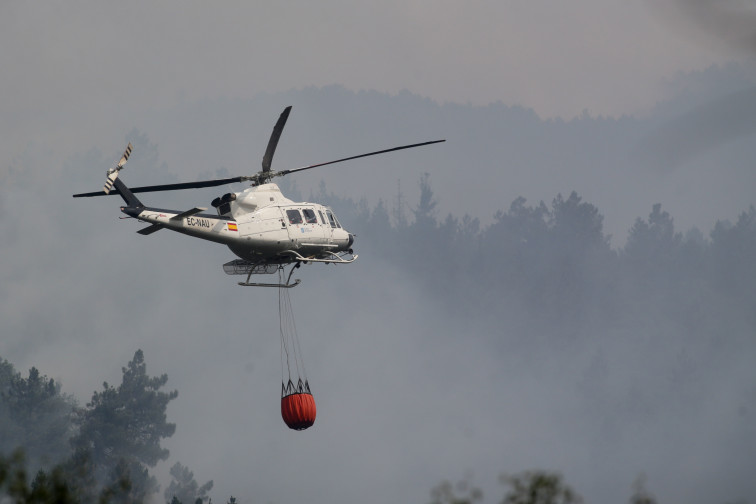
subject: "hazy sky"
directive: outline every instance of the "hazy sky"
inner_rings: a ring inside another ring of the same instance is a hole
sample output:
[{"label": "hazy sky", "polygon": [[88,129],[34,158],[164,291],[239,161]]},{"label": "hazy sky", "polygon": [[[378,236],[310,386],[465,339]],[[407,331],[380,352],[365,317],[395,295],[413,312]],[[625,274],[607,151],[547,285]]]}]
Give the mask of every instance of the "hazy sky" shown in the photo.
[{"label": "hazy sky", "polygon": [[[735,22],[749,19],[735,1],[725,2],[713,27],[698,21],[713,19],[704,2],[596,0],[578,2],[458,1],[390,0],[378,3],[331,0],[312,2],[108,2],[77,0],[70,2],[4,2],[0,8],[0,64],[4,70],[1,102],[3,148],[24,146],[40,132],[52,127],[56,134],[45,139],[57,145],[95,138],[105,123],[113,124],[141,111],[175,105],[178,101],[222,97],[248,97],[258,93],[339,83],[350,89],[396,93],[404,89],[437,101],[483,105],[498,101],[531,107],[542,117],[572,117],[587,109],[592,115],[642,114],[665,96],[665,82],[680,73],[749,57],[744,44],[718,36],[718,28],[730,33]],[[90,127],[72,130],[65,126],[74,118],[86,120]]]},{"label": "hazy sky", "polygon": [[[513,350],[500,359],[484,345],[468,344],[473,335],[510,335],[506,322],[482,328],[443,316],[429,295],[368,250],[347,270],[311,267],[292,296],[319,409],[318,423],[310,432],[292,433],[283,427],[278,411],[279,351],[275,293],[241,289],[219,267],[232,256],[226,248],[169,234],[139,237],[133,222],[119,220],[116,200],[72,201],[70,193],[100,188],[108,165],[123,151],[126,133],[136,128],[160,147],[157,161],[143,144],[134,152],[126,181],[156,182],[226,168],[258,166],[272,125],[285,103],[272,103],[260,118],[238,116],[268,106],[260,94],[338,84],[352,91],[372,90],[393,95],[403,90],[442,103],[523,105],[542,117],[642,115],[671,92],[667,84],[680,73],[736,61],[750,71],[752,11],[731,0],[712,9],[707,2],[600,0],[577,2],[447,1],[196,2],[73,2],[0,2],[0,153],[0,302],[0,353],[23,371],[34,365],[62,382],[84,404],[103,380],[118,384],[121,368],[142,347],[150,374],[167,373],[180,394],[168,413],[179,429],[168,444],[173,458],[192,468],[200,482],[215,478],[218,503],[231,493],[252,502],[425,502],[434,483],[471,473],[486,490],[488,503],[500,500],[499,473],[542,467],[558,470],[593,502],[627,499],[634,478],[644,471],[663,502],[721,502],[697,490],[714,488],[732,452],[751,463],[734,430],[718,418],[720,405],[730,406],[731,385],[753,383],[752,342],[729,350],[720,381],[706,384],[706,407],[662,412],[654,422],[631,424],[613,444],[597,441],[591,420],[572,402],[574,379],[595,361],[609,360],[608,390],[653,389],[657,374],[645,371],[649,354],[659,370],[678,349],[672,346],[647,352],[621,345],[544,353],[535,361]],[[457,133],[457,140],[395,159],[383,182],[393,188],[399,174],[406,177],[406,193],[415,198],[417,177],[428,169],[444,203],[461,193],[458,217],[470,207],[476,184],[501,195],[474,199],[492,207],[470,213],[486,218],[525,191],[530,203],[575,189],[607,214],[614,233],[627,231],[634,217],[646,217],[652,203],[685,200],[670,212],[685,224],[685,209],[696,207],[714,221],[746,209],[753,172],[748,160],[704,157],[690,171],[634,176],[608,156],[620,151],[596,146],[596,157],[612,169],[590,174],[594,185],[576,186],[574,174],[561,169],[562,156],[584,146],[563,135],[564,144],[525,152],[554,163],[554,172],[532,174],[527,156],[499,171],[506,142],[483,135],[468,139]],[[350,118],[348,105],[319,124],[319,100],[302,99],[289,123],[276,162],[287,168],[394,145],[393,117]],[[423,141],[457,131],[440,122],[428,127],[407,121],[421,135],[399,141]],[[457,182],[465,163],[484,163],[491,177]],[[753,487],[744,465],[732,474],[737,490]],[[345,129],[365,143],[340,150]],[[203,112],[204,99],[229,99],[214,112]],[[184,192],[181,205],[203,204],[218,194],[195,199]],[[306,195],[322,177],[296,179]],[[350,183],[374,189],[365,170]],[[359,133],[372,131],[385,124],[380,141]],[[697,457],[678,463],[692,442]],[[253,104],[233,110],[234,102],[257,98]]]}]

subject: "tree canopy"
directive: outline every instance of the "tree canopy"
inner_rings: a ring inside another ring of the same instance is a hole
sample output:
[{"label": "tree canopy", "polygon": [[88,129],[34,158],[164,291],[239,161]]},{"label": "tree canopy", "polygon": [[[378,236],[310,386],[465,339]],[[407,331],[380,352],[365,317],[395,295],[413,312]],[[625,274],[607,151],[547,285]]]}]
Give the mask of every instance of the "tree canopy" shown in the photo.
[{"label": "tree canopy", "polygon": [[96,479],[111,484],[125,477],[131,480],[130,492],[139,498],[143,498],[158,490],[157,482],[148,475],[147,469],[168,458],[170,452],[160,444],[162,439],[172,436],[176,428],[175,424],[167,422],[166,408],[169,402],[177,397],[178,391],[165,392],[161,391],[168,379],[167,375],[152,377],[147,375],[143,352],[139,349],[127,366],[122,368],[123,377],[121,384],[116,388],[104,382],[102,391],[95,391],[90,402],[85,409],[80,411],[76,421],[80,431],[72,440],[72,445],[77,452],[89,458],[89,462]]},{"label": "tree canopy", "polygon": [[60,384],[42,374],[33,366],[25,379],[8,361],[0,358],[0,454],[9,453],[22,446],[31,467],[60,463],[68,456],[68,440],[74,431],[73,416],[77,405],[72,397],[61,393]]},{"label": "tree canopy", "polygon": [[[169,451],[161,446],[161,441],[175,433],[175,424],[167,422],[166,407],[177,395],[177,391],[163,392],[168,375],[147,376],[143,352],[139,349],[127,366],[122,368],[123,378],[118,388],[103,383],[103,390],[95,391],[90,402],[83,408],[78,407],[72,398],[61,393],[61,385],[31,367],[27,378],[22,378],[6,360],[0,359],[0,483],[0,489],[17,502],[142,502],[158,490],[157,482],[148,469],[168,458]],[[38,474],[29,484],[28,477],[30,471]],[[198,489],[199,496],[210,487],[204,486]]]}]

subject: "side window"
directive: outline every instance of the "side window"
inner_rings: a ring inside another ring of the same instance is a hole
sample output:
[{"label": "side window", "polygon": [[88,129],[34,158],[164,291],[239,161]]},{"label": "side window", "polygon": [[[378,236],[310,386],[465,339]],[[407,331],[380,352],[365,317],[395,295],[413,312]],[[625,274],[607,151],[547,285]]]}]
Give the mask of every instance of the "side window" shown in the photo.
[{"label": "side window", "polygon": [[320,219],[322,224],[326,224],[326,219],[323,214],[322,211],[318,210],[318,214],[320,215]]},{"label": "side window", "polygon": [[315,224],[317,223],[317,218],[315,213],[314,210],[310,209],[303,209],[304,218],[306,223]]},{"label": "side window", "polygon": [[290,209],[290,210],[286,210],[286,213],[290,224],[300,224],[304,221],[302,221],[302,217],[298,209]]}]

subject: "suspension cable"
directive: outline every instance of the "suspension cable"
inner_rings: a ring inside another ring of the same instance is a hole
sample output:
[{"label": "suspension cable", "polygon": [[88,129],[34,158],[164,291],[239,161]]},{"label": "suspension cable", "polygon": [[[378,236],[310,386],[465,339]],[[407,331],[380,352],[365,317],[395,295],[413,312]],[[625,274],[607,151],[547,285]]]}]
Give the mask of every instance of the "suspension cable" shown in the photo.
[{"label": "suspension cable", "polygon": [[[278,272],[279,278],[279,329],[281,341],[282,382],[292,382],[291,371],[291,362],[292,358],[298,381],[304,380],[307,384],[307,379],[306,372],[302,355],[301,345],[296,327],[289,291],[289,289],[283,286],[283,282],[285,274],[284,268],[280,267]],[[288,378],[288,381],[284,375],[284,356]]]}]

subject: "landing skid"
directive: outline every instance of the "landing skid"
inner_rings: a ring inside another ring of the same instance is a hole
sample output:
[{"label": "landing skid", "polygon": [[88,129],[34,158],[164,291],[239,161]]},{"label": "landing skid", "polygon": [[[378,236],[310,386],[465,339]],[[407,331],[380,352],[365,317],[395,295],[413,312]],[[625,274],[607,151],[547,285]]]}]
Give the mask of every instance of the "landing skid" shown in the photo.
[{"label": "landing skid", "polygon": [[[358,256],[350,251],[333,252],[327,251],[321,253],[317,256],[304,256],[293,250],[288,250],[281,253],[274,262],[266,262],[252,263],[238,258],[223,265],[225,273],[231,275],[247,275],[246,282],[238,282],[239,286],[292,288],[298,285],[301,281],[297,278],[292,282],[291,278],[294,270],[304,264],[312,263],[339,264],[347,264],[355,261]],[[279,271],[279,283],[268,283],[250,282],[251,276],[255,274],[272,274]],[[285,283],[282,281],[284,270],[287,266],[292,265]]]},{"label": "landing skid", "polygon": [[[259,287],[267,287],[290,288],[295,287],[301,283],[301,279],[295,279],[293,283],[291,283],[291,278],[295,269],[301,267],[299,262],[291,267],[286,283],[281,282],[277,283],[263,283],[249,282],[251,275],[255,273],[254,271],[250,271],[245,282],[238,282],[238,285],[242,286]],[[282,278],[282,273],[285,267],[284,265],[278,265],[279,274],[279,278]]]},{"label": "landing skid", "polygon": [[259,287],[270,287],[287,288],[291,288],[295,287],[301,283],[301,279],[295,279],[294,283],[290,284],[261,283],[239,282],[238,281],[238,285],[242,286]]}]

